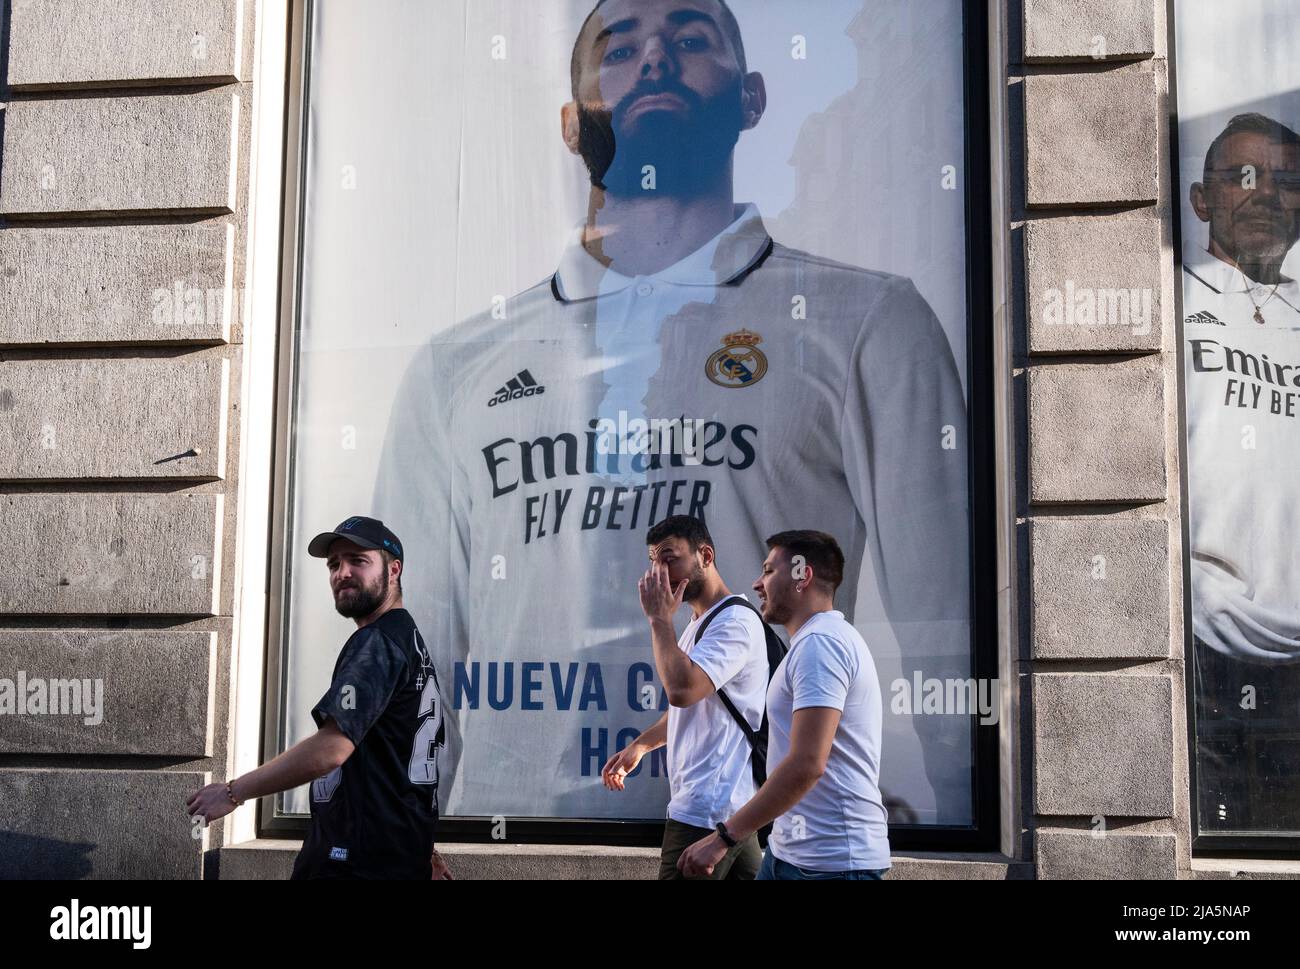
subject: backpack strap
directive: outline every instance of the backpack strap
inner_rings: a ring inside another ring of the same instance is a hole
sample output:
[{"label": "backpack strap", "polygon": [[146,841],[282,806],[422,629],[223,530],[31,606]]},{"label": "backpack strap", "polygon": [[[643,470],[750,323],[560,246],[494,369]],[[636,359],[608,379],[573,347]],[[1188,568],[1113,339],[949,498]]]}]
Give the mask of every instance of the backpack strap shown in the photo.
[{"label": "backpack strap", "polygon": [[[756,790],[762,787],[766,780],[766,763],[768,744],[768,719],[765,702],[762,713],[760,728],[756,731],[740,713],[723,689],[717,689],[716,694],[744,734],[751,747],[751,771]],[[785,646],[772,628],[763,620],[761,611],[752,603],[742,596],[731,596],[726,599],[701,622],[695,633],[694,642],[698,643],[707,627],[714,617],[724,609],[734,605],[748,608],[757,615],[764,629],[769,663],[769,681],[786,652]],[[773,824],[769,823],[756,832],[760,846],[766,848]]]},{"label": "backpack strap", "polygon": [[[727,695],[724,689],[718,688],[716,694],[735,721],[744,733],[752,748],[759,747],[760,740],[758,732],[747,721]],[[711,621],[724,609],[734,605],[747,607],[758,615],[762,623],[761,612],[746,599],[740,596],[731,596],[726,599],[706,617],[697,628],[693,642],[698,644]],[[763,750],[767,746],[763,743]]]}]

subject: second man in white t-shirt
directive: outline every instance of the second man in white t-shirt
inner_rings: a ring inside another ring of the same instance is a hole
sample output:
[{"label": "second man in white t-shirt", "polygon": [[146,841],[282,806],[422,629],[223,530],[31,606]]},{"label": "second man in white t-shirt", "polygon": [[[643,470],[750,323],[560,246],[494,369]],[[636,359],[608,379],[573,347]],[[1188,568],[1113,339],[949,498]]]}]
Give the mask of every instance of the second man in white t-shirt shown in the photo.
[{"label": "second man in white t-shirt", "polygon": [[768,538],[769,554],[754,588],[759,593],[765,621],[786,626],[791,648],[774,673],[767,695],[769,738],[767,780],[754,797],[713,832],[680,854],[680,866],[687,875],[711,871],[735,844],[769,822],[774,822],[759,880],[880,880],[890,865],[887,816],[879,788],[883,703],[873,659],[864,640],[833,606],[834,593],[842,581],[844,556],[835,538],[821,531],[786,531]]},{"label": "second man in white t-shirt", "polygon": [[[646,754],[666,744],[670,795],[661,858],[660,878],[681,878],[677,859],[686,846],[713,832],[754,794],[750,742],[717,693],[721,689],[754,731],[761,725],[769,673],[764,625],[753,609],[724,603],[731,595],[717,570],[713,542],[703,521],[686,516],[673,516],[658,523],[646,534],[651,567],[638,584],[642,607],[649,621],[656,667],[670,706],[664,717],[606,763],[601,776],[610,790],[623,790],[624,780]],[[729,849],[706,877],[718,880],[754,879],[762,857],[756,836],[752,834]],[[675,632],[674,615],[685,602],[694,615],[679,639]],[[706,619],[709,625],[697,644],[696,631]]]}]

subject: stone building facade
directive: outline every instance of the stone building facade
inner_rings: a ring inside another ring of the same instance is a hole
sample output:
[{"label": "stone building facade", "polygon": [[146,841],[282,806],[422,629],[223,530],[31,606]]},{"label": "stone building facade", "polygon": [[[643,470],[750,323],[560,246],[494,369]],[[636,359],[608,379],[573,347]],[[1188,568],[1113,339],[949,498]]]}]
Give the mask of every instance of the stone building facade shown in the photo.
[{"label": "stone building facade", "polygon": [[[0,727],[0,877],[284,877],[297,845],[259,836],[251,805],[205,831],[192,830],[179,808],[188,792],[260,762],[267,593],[277,559],[268,517],[277,412],[288,398],[275,377],[283,316],[281,224],[286,153],[294,151],[292,31],[302,28],[300,5],[282,0],[9,0],[4,11],[0,228],[0,533],[8,537],[0,584],[0,672],[49,669],[113,683],[113,715],[96,731],[52,730],[37,718],[8,717]],[[1193,857],[1184,630],[1178,331],[1170,163],[1167,6],[1156,0],[996,0],[989,4],[997,503],[975,513],[997,517],[1000,845],[990,853],[898,855],[891,878],[1226,877],[1300,872],[1290,863]],[[460,877],[644,877],[656,871],[656,849],[499,844],[448,847]],[[1051,326],[1031,294],[1065,283],[1148,289],[1156,295],[1151,329]],[[1109,581],[1091,581],[1100,556]]]}]

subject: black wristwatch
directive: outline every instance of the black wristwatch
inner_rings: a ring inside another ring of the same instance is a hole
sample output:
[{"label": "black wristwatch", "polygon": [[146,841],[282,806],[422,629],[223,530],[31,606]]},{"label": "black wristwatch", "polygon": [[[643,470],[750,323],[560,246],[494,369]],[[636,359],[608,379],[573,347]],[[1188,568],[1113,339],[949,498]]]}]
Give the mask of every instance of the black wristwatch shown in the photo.
[{"label": "black wristwatch", "polygon": [[720,838],[728,848],[736,847],[737,841],[731,836],[726,827],[725,822],[719,821],[716,826],[716,830]]}]

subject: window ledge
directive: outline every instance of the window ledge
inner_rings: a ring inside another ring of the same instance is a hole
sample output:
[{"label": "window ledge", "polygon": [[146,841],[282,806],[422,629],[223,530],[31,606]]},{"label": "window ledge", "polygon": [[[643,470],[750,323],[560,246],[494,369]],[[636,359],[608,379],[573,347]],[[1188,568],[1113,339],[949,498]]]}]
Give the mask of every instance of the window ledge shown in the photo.
[{"label": "window ledge", "polygon": [[1191,878],[1201,880],[1233,879],[1238,880],[1300,880],[1300,859],[1237,859],[1215,857],[1211,858],[1193,858],[1191,864]]},{"label": "window ledge", "polygon": [[[438,846],[455,875],[463,879],[550,879],[573,880],[612,879],[654,879],[658,873],[659,849],[651,847],[619,847],[592,845],[496,844],[449,843]],[[1000,880],[1032,877],[1032,865],[1015,861],[996,853],[910,852],[893,856],[893,867],[888,878],[908,880]],[[219,877],[224,880],[287,880],[302,842],[288,839],[256,839],[220,849]]]}]

